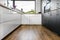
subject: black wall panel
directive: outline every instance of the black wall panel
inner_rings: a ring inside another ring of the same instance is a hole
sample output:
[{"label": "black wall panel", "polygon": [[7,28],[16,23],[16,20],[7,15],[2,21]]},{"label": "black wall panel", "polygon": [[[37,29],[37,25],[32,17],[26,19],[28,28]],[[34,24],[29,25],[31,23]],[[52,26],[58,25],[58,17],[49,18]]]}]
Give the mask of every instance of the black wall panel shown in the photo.
[{"label": "black wall panel", "polygon": [[[50,29],[52,31],[57,34],[60,35],[60,0],[52,0],[47,4],[47,1],[49,1],[49,0],[42,0],[42,25],[44,25],[46,28]],[[48,9],[51,9],[48,11],[46,13],[45,11]],[[49,4],[51,4],[49,5]],[[46,6],[47,6],[47,7]],[[46,7],[46,8],[45,7]],[[45,9],[45,10],[44,10]]]},{"label": "black wall panel", "polygon": [[50,12],[46,13],[43,13],[42,16],[42,24],[49,29],[54,32],[58,34],[59,36],[60,34],[60,8],[58,13],[57,10],[53,11],[49,13]]}]

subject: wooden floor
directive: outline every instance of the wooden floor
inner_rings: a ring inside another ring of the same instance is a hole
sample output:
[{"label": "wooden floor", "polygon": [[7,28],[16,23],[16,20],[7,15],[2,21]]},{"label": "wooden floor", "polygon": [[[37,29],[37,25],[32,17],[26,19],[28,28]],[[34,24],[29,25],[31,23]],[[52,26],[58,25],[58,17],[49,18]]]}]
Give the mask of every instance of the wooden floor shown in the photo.
[{"label": "wooden floor", "polygon": [[45,26],[35,25],[29,25],[31,26],[27,25],[24,25],[19,28],[9,36],[3,40],[60,40],[60,37],[55,34],[49,30],[44,27]]}]

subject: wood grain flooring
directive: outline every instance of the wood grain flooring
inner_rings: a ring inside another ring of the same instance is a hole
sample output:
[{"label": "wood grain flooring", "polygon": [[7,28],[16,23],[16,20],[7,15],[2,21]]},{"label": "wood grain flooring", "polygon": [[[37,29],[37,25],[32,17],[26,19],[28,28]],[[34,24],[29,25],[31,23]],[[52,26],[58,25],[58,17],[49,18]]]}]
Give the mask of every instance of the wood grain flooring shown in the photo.
[{"label": "wood grain flooring", "polygon": [[60,37],[54,33],[47,29],[43,26],[39,25],[24,25],[19,28],[9,36],[4,39],[5,40],[60,40]]}]

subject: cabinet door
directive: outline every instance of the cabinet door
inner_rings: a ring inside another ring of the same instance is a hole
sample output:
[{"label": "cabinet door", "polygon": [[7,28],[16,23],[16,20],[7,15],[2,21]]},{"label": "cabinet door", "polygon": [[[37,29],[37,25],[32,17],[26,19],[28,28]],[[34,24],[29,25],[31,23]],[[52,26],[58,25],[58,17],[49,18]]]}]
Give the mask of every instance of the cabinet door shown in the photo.
[{"label": "cabinet door", "polygon": [[30,22],[28,23],[33,24],[42,24],[42,19],[41,14],[31,14],[31,16],[29,16]]}]

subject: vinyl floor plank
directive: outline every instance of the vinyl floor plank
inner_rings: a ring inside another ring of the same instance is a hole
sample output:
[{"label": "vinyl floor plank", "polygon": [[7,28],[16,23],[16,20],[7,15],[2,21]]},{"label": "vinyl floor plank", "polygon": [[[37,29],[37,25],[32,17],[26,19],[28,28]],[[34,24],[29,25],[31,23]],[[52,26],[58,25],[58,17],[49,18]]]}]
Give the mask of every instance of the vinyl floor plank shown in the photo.
[{"label": "vinyl floor plank", "polygon": [[59,36],[56,34],[52,32],[43,26],[39,25],[24,25],[22,26],[15,31],[9,36],[4,39],[5,40],[60,40],[60,36]]}]

